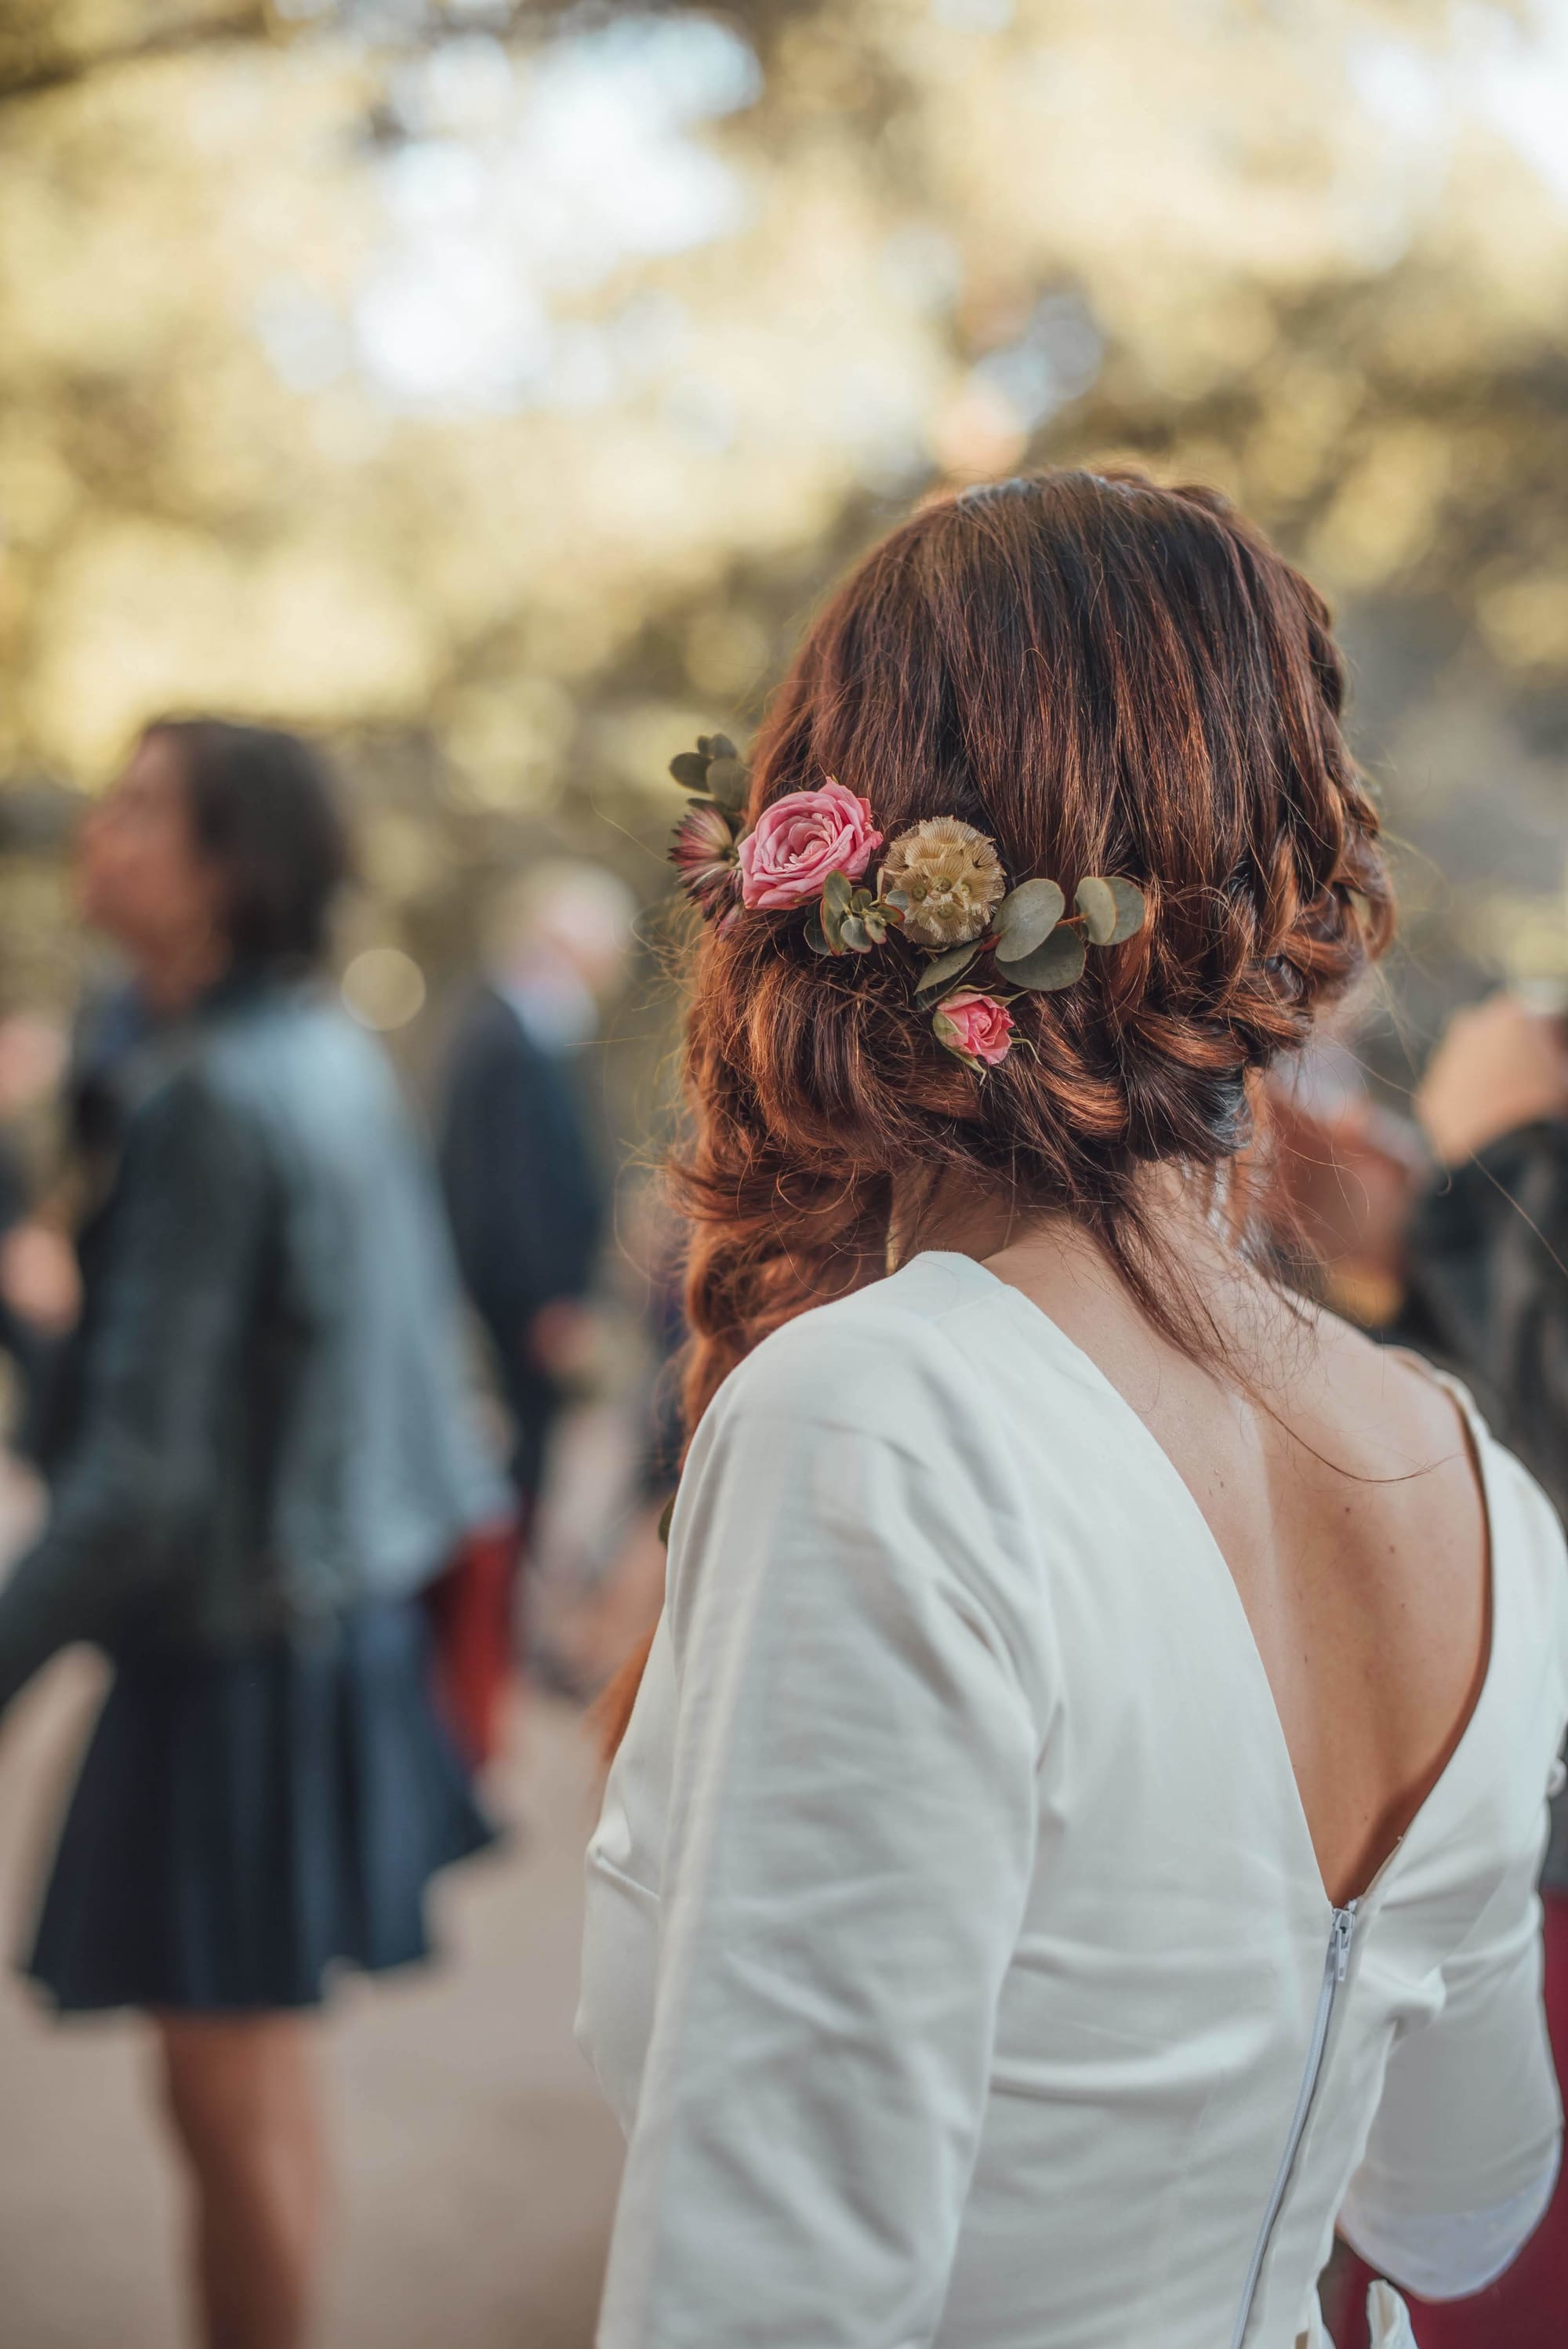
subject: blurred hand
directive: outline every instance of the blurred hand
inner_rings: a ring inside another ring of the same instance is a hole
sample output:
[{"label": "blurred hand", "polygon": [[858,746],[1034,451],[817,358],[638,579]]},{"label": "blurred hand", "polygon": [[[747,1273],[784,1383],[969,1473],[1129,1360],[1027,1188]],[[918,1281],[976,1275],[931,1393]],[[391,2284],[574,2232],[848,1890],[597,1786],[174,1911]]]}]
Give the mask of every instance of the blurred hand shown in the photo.
[{"label": "blurred hand", "polygon": [[57,1088],[63,1073],[69,1049],[64,1024],[37,1013],[15,1013],[0,1020],[0,1118],[18,1116]]},{"label": "blurred hand", "polygon": [[529,1325],[529,1350],[535,1365],[561,1386],[575,1387],[590,1380],[598,1361],[600,1344],[600,1317],[593,1308],[575,1299],[558,1299],[542,1308]]},{"label": "blurred hand", "polygon": [[0,1294],[19,1318],[47,1336],[62,1336],[75,1325],[80,1308],[80,1283],[76,1254],[67,1241],[57,1232],[41,1222],[27,1220],[15,1226],[0,1243]]},{"label": "blurred hand", "polygon": [[1264,1197],[1264,1215],[1290,1261],[1304,1254],[1320,1267],[1328,1304],[1363,1327],[1380,1328],[1394,1319],[1403,1298],[1405,1273],[1405,1229],[1426,1156],[1417,1138],[1401,1123],[1357,1097],[1320,1113],[1306,1112],[1281,1087],[1271,1093],[1270,1113],[1274,1143],[1272,1191]]},{"label": "blurred hand", "polygon": [[1528,1007],[1512,995],[1501,993],[1455,1015],[1433,1055],[1414,1101],[1415,1112],[1437,1156],[1446,1164],[1456,1165],[1505,1134],[1541,1120],[1568,1116],[1568,1039],[1560,1019]]}]

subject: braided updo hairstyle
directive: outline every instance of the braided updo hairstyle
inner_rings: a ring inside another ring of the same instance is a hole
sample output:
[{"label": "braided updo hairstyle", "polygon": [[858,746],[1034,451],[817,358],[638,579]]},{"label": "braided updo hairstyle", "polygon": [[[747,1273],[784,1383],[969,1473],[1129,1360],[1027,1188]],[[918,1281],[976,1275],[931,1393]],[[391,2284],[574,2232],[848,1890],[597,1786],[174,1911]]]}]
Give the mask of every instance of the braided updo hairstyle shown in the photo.
[{"label": "braided updo hairstyle", "polygon": [[1250,1076],[1293,1049],[1387,944],[1394,917],[1375,812],[1339,731],[1345,675],[1323,599],[1220,495],[1119,472],[1056,471],[971,491],[921,509],[864,559],[807,633],[754,749],[750,821],[771,801],[835,777],[869,802],[884,835],[936,813],[958,814],[994,838],[1011,881],[1046,874],[1071,893],[1087,874],[1127,875],[1146,892],[1147,923],[1063,990],[1015,999],[1013,1050],[982,1079],[944,1050],[912,1005],[907,958],[882,953],[823,961],[789,916],[750,911],[705,932],[697,956],[686,1050],[692,1137],[675,1180],[690,1221],[688,1428],[736,1362],[773,1328],[884,1272],[895,1175],[953,1174],[1025,1213],[1066,1213],[1097,1237],[1156,1325],[1191,1353],[1206,1350],[1202,1318],[1185,1305],[1142,1207],[1140,1169],[1163,1160],[1212,1174],[1249,1139]]}]

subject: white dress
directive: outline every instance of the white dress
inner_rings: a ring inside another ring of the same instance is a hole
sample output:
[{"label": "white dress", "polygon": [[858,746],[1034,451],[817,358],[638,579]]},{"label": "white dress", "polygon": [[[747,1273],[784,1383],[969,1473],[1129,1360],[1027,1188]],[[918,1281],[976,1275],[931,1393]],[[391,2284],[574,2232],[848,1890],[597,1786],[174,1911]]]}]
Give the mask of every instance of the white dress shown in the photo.
[{"label": "white dress", "polygon": [[[673,1525],[665,1611],[591,1848],[581,2040],[630,2139],[598,2338],[605,2349],[1275,2349],[1322,2336],[1314,2292],[1335,2223],[1393,2282],[1438,2297],[1474,2291],[1507,2264],[1550,2199],[1561,2116],[1542,2014],[1537,1870],[1568,1700],[1568,1572],[1560,1526],[1536,1485],[1472,1416],[1491,1529],[1491,1654],[1476,1711],[1438,1785],[1365,1898],[1336,1910],[1325,1889],[1274,1698],[1232,1576],[1177,1470],[1097,1367],[1023,1296],[967,1258],[929,1254],[864,1293],[810,1313],[770,1338],[726,1382],[694,1442]],[[1383,2338],[1404,2339],[1402,2305],[1387,2293]]]}]

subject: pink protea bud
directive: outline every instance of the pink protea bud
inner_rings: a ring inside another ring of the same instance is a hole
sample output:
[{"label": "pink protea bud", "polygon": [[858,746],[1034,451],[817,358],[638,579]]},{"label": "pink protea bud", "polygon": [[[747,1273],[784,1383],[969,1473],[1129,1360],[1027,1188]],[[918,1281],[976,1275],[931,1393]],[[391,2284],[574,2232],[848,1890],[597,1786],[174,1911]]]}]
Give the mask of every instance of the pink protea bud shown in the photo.
[{"label": "pink protea bud", "polygon": [[680,874],[685,888],[709,919],[722,915],[738,902],[740,870],[733,822],[724,810],[704,801],[690,805],[675,831],[668,856]]}]

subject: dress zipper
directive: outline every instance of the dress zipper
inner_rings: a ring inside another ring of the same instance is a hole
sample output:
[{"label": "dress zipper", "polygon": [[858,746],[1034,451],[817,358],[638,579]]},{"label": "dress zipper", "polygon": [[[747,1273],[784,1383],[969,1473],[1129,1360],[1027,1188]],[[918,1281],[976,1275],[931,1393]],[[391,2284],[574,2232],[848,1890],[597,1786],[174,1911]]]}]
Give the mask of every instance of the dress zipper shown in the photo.
[{"label": "dress zipper", "polygon": [[1358,1902],[1352,1900],[1345,1909],[1334,1909],[1317,2007],[1297,2101],[1248,2270],[1229,2349],[1242,2349],[1266,2256],[1290,2181],[1292,2170],[1307,2125],[1324,2064],[1333,2011],[1339,1988],[1346,1981]]}]

